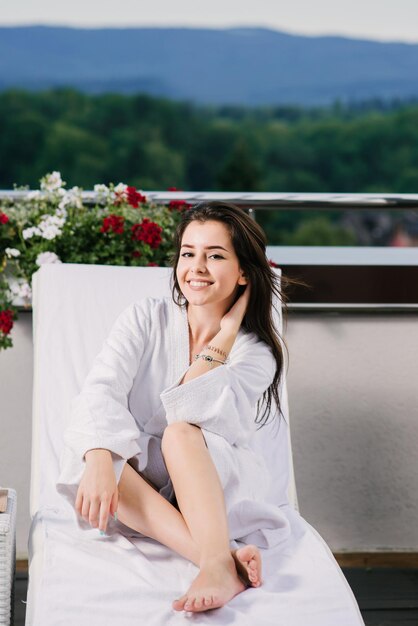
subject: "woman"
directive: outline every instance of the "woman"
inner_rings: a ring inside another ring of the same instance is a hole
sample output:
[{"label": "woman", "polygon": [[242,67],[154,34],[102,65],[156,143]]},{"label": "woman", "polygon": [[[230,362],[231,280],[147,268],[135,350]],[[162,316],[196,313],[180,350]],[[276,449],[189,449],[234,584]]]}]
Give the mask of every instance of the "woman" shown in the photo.
[{"label": "woman", "polygon": [[[71,423],[65,434],[66,445],[57,490],[70,499],[68,485],[77,485],[74,508],[85,523],[105,533],[110,516],[117,514],[119,524],[159,541],[198,566],[200,571],[188,590],[171,604],[175,611],[204,611],[220,607],[247,588],[262,585],[261,549],[276,545],[289,537],[289,522],[279,507],[268,503],[266,497],[271,479],[263,459],[255,455],[250,445],[258,423],[270,414],[273,401],[280,412],[279,386],[283,368],[282,342],[274,327],[272,315],[273,294],[283,297],[265,254],[266,238],[261,228],[240,208],[222,202],[198,205],[185,213],[176,233],[172,297],[148,298],[127,308],[116,321],[79,394],[73,402]],[[237,549],[237,540],[245,544]]]}]

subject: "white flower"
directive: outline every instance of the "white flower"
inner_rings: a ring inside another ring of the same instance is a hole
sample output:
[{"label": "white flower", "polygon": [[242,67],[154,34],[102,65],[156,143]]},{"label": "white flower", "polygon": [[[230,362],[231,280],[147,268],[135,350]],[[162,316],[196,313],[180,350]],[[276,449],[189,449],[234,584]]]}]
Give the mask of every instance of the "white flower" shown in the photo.
[{"label": "white flower", "polygon": [[44,224],[42,230],[41,235],[44,239],[51,240],[55,239],[58,236],[62,234],[62,231],[54,225],[50,224],[52,225]]},{"label": "white flower", "polygon": [[40,198],[41,198],[41,193],[39,190],[35,190],[30,192],[29,192],[26,197],[27,200],[36,200]]},{"label": "white flower", "polygon": [[22,235],[25,240],[30,238],[35,235],[41,235],[41,231],[36,227],[30,227],[26,229],[25,228],[22,232]]},{"label": "white flower", "polygon": [[82,193],[79,187],[76,186],[71,189],[67,191],[65,191],[61,201],[59,204],[59,208],[62,209],[67,206],[71,206],[75,208],[81,209],[83,205],[82,200]]},{"label": "white flower", "polygon": [[44,215],[41,219],[39,226],[40,235],[46,239],[51,240],[63,233],[61,229],[65,222],[65,218],[60,217],[57,215]]},{"label": "white flower", "polygon": [[41,179],[41,189],[48,191],[57,191],[63,186],[63,182],[61,178],[61,173],[58,171],[53,171],[52,173],[44,175],[46,176]]},{"label": "white flower", "polygon": [[43,264],[50,263],[62,263],[62,262],[56,254],[52,252],[48,251],[41,253],[37,256],[36,263],[39,267]]},{"label": "white flower", "polygon": [[66,220],[68,213],[66,209],[67,208],[61,207],[61,204],[60,204],[58,209],[56,209],[55,214],[56,216],[61,217]]},{"label": "white flower", "polygon": [[9,288],[12,294],[17,297],[26,299],[30,299],[32,296],[32,291],[30,286],[28,282],[24,281],[20,281],[10,285]]},{"label": "white flower", "polygon": [[94,192],[98,194],[99,195],[107,195],[109,191],[109,189],[106,185],[102,184],[98,184],[94,185]]},{"label": "white flower", "polygon": [[115,193],[120,194],[126,194],[127,192],[127,185],[122,183],[119,183],[114,189]]},{"label": "white flower", "polygon": [[12,248],[6,248],[5,251],[6,255],[8,258],[17,257],[21,254],[19,250]]}]

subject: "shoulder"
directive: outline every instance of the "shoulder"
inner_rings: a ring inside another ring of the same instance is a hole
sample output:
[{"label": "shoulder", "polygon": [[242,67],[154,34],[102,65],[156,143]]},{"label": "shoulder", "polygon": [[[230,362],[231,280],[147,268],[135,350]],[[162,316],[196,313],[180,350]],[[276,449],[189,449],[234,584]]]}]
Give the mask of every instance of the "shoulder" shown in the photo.
[{"label": "shoulder", "polygon": [[249,360],[256,368],[260,368],[269,373],[275,373],[277,365],[273,352],[270,346],[255,333],[246,331],[241,328],[238,334],[230,354],[230,359],[231,365]]},{"label": "shoulder", "polygon": [[168,307],[168,302],[169,298],[165,297],[158,298],[154,297],[145,297],[132,302],[120,312],[115,321],[114,326],[122,330],[135,333],[140,329],[145,330],[150,330],[152,323],[165,318]]},{"label": "shoulder", "polygon": [[162,311],[166,311],[169,303],[169,297],[156,297],[148,296],[135,301],[130,306],[139,314],[148,314],[148,315]]}]

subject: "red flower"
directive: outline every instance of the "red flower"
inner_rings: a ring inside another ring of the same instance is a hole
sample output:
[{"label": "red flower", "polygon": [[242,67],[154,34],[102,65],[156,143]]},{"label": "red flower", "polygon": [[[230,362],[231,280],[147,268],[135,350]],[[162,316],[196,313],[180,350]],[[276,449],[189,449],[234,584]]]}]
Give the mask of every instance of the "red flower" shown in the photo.
[{"label": "red flower", "polygon": [[4,213],[0,211],[0,223],[5,224],[9,221],[9,217]]},{"label": "red flower", "polygon": [[279,265],[272,260],[270,259],[268,259],[269,265],[272,267],[279,267]]},{"label": "red flower", "polygon": [[132,257],[133,257],[137,258],[142,256],[142,253],[139,251],[136,250],[132,252]]},{"label": "red flower", "polygon": [[146,243],[152,247],[150,248],[158,248],[162,240],[161,235],[162,229],[157,223],[151,222],[148,218],[144,218],[142,222],[135,224],[131,227],[132,233],[132,239]]},{"label": "red flower", "polygon": [[191,207],[192,205],[183,200],[173,200],[169,202],[168,206],[169,210],[174,211],[172,210],[177,210],[180,212],[185,210]]},{"label": "red flower", "polygon": [[150,262],[147,263],[147,266],[158,266],[158,263],[150,261]]},{"label": "red flower", "polygon": [[[180,212],[187,209],[192,206],[192,205],[183,200],[173,200],[169,202],[168,206],[169,210],[174,211],[172,210],[177,210]],[[170,187],[166,190],[175,192],[176,191],[184,191],[179,189],[175,187]]]},{"label": "red flower", "polygon": [[138,209],[139,203],[146,203],[147,200],[145,195],[143,195],[139,192],[138,192],[134,186],[128,186],[127,189],[128,203],[133,207]]},{"label": "red flower", "polygon": [[9,334],[13,326],[13,311],[9,309],[5,309],[7,310],[0,311],[0,331],[6,335]]},{"label": "red flower", "polygon": [[122,234],[124,231],[124,217],[113,214],[109,216],[104,218],[102,227],[100,228],[100,232],[107,232],[110,230],[118,234]]}]

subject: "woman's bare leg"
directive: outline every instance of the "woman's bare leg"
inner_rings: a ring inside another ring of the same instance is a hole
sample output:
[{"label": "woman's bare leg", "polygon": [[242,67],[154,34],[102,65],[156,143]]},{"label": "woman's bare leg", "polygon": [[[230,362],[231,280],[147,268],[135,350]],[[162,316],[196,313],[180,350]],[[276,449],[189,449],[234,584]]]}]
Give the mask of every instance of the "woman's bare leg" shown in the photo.
[{"label": "woman's bare leg", "polygon": [[175,490],[178,504],[193,539],[200,549],[199,574],[186,594],[173,602],[173,609],[178,610],[204,611],[222,606],[247,587],[238,576],[234,558],[230,551],[229,534],[223,489],[200,428],[194,425],[182,422],[167,425],[162,440],[162,453]]},{"label": "woman's bare leg", "polygon": [[[162,496],[158,492],[146,478],[136,472],[127,462],[121,474],[119,486],[118,519],[128,527],[156,540],[198,566],[200,561],[200,551],[196,543],[193,539],[181,513]],[[250,584],[256,587],[260,585],[261,563],[259,552],[255,546],[244,546],[240,549],[231,551],[239,574],[246,584]]]},{"label": "woman's bare leg", "polygon": [[127,462],[123,470],[119,483],[118,520],[127,526],[166,545],[185,558],[198,565],[200,556],[199,548],[192,538],[182,515],[174,506],[149,484],[147,480],[135,471]]}]

